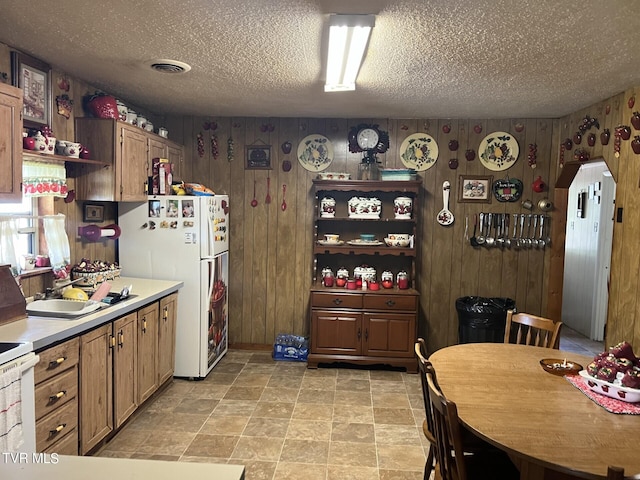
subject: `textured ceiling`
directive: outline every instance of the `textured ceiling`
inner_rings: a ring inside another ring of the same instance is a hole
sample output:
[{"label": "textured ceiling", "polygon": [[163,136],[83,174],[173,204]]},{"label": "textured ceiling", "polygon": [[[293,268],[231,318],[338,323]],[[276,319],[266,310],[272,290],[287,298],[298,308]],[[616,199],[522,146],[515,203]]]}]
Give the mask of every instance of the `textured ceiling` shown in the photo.
[{"label": "textured ceiling", "polygon": [[[154,113],[231,116],[425,118],[559,117],[640,84],[640,3],[636,0],[537,0],[533,3],[511,0],[165,0],[109,0],[99,3],[83,0],[30,0],[27,4],[17,0],[0,0],[0,41],[50,63],[54,67]],[[376,22],[355,92],[324,93],[323,57],[329,13],[377,13]],[[175,59],[192,65],[191,72],[175,75],[154,72],[146,66],[153,59]]]}]

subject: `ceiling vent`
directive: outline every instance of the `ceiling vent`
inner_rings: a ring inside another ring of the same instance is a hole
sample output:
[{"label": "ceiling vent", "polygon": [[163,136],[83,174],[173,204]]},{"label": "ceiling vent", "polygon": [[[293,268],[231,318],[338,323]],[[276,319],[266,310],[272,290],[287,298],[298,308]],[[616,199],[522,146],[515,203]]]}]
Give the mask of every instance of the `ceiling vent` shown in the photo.
[{"label": "ceiling vent", "polygon": [[191,66],[185,63],[179,61],[173,60],[162,59],[158,60],[150,61],[150,67],[154,70],[161,73],[177,74],[181,73],[185,73],[191,70]]}]

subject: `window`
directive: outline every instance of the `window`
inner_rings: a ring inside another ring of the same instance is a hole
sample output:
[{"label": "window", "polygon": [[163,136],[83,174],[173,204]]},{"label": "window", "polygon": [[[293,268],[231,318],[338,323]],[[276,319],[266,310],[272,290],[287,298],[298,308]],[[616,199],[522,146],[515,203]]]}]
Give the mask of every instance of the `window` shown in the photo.
[{"label": "window", "polygon": [[36,218],[30,218],[37,216],[37,199],[24,197],[21,203],[0,203],[0,216],[7,215],[17,218],[19,237],[18,253],[17,251],[18,258],[23,255],[30,254],[37,255],[37,227],[38,223]]}]

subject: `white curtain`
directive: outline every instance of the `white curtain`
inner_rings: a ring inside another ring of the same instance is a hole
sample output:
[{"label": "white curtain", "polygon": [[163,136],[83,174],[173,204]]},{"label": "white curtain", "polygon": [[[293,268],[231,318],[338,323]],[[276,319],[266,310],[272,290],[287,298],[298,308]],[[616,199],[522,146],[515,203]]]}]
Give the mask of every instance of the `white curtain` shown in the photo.
[{"label": "white curtain", "polygon": [[16,248],[18,244],[18,227],[15,219],[0,219],[0,263],[5,264],[10,264],[13,275],[18,275],[19,271],[19,267],[18,256],[16,252]]},{"label": "white curtain", "polygon": [[50,262],[54,272],[60,272],[64,270],[66,266],[70,264],[70,250],[69,241],[65,229],[65,216],[61,214],[56,215],[48,215],[43,218],[44,232],[49,252]]}]

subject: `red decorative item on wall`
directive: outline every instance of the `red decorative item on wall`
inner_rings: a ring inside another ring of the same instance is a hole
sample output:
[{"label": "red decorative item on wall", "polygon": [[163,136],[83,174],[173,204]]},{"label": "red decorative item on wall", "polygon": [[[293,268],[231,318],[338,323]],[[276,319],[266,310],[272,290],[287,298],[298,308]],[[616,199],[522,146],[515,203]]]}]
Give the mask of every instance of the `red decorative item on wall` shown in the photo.
[{"label": "red decorative item on wall", "polygon": [[476,124],[473,128],[473,129],[476,134],[480,134],[482,132],[483,128],[481,124]]},{"label": "red decorative item on wall", "polygon": [[635,136],[631,143],[631,145],[632,149],[635,154],[640,154],[640,136]]},{"label": "red decorative item on wall", "polygon": [[628,100],[628,106],[631,110],[634,107],[635,103],[635,96],[631,96]]},{"label": "red decorative item on wall", "polygon": [[216,161],[219,155],[218,140],[218,139],[217,135],[213,134],[212,133],[211,140],[211,154],[213,159]]},{"label": "red decorative item on wall", "polygon": [[451,125],[450,124],[446,124],[442,126],[442,131],[446,134],[450,133],[451,129]]},{"label": "red decorative item on wall", "polygon": [[524,129],[524,124],[520,122],[516,122],[514,126],[515,131],[519,133],[523,131]]},{"label": "red decorative item on wall", "polygon": [[527,158],[528,164],[532,169],[535,169],[537,164],[537,144],[533,143],[529,144],[529,150]]},{"label": "red decorative item on wall", "polygon": [[465,157],[467,161],[472,161],[475,159],[476,155],[475,151],[472,149],[467,149],[465,153]]},{"label": "red decorative item on wall", "polygon": [[630,121],[635,130],[640,130],[640,112],[635,111],[633,114]]},{"label": "red decorative item on wall", "polygon": [[202,133],[201,132],[197,134],[197,149],[199,157],[203,157],[205,152],[204,149],[204,141]]},{"label": "red decorative item on wall", "polygon": [[608,145],[610,138],[610,130],[605,128],[601,133],[600,136],[601,144],[604,145]]},{"label": "red decorative item on wall", "polygon": [[596,137],[594,133],[590,133],[587,138],[587,144],[592,147],[595,145],[596,141]]}]

